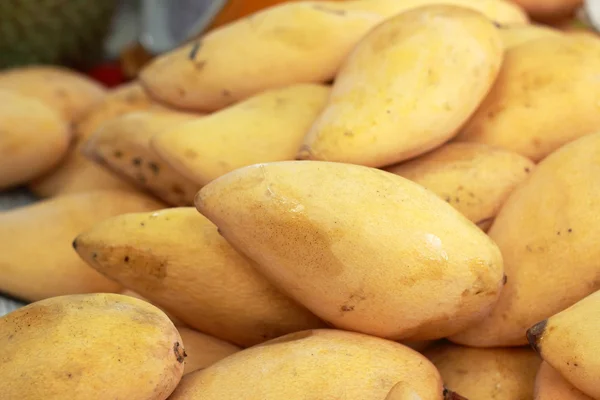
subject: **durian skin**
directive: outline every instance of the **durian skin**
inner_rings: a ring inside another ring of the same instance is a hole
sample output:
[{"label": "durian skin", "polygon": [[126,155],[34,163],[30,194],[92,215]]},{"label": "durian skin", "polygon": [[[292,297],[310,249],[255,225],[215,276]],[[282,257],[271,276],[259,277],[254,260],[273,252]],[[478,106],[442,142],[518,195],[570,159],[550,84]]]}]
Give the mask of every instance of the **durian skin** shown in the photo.
[{"label": "durian skin", "polygon": [[108,33],[111,19],[116,9],[118,0],[91,1],[87,0],[0,0],[0,69],[35,64],[55,64],[78,68],[87,68],[102,60],[103,43]]}]

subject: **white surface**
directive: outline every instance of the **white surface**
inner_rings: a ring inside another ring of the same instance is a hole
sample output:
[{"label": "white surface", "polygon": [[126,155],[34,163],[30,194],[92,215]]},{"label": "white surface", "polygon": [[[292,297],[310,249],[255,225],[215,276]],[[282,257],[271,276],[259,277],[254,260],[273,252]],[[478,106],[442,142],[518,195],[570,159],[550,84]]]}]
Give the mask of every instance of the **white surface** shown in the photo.
[{"label": "white surface", "polygon": [[600,0],[585,0],[583,10],[587,20],[596,30],[600,31]]},{"label": "white surface", "polygon": [[[0,193],[0,212],[32,203],[36,201],[35,197],[25,190],[14,190],[12,191]],[[0,295],[0,316],[4,315],[22,306],[23,304],[11,299],[6,298]]]}]

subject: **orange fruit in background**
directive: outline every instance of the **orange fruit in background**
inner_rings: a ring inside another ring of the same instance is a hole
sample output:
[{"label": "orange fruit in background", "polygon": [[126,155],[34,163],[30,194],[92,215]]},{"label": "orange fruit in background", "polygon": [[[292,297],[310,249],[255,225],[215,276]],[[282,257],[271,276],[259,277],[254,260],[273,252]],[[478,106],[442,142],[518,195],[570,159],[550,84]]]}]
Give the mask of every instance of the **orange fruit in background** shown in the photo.
[{"label": "orange fruit in background", "polygon": [[[258,11],[262,9],[283,3],[303,1],[304,0],[229,0],[215,17],[211,23],[206,29],[205,31],[211,30]],[[348,1],[346,0],[316,0],[319,1]]]}]

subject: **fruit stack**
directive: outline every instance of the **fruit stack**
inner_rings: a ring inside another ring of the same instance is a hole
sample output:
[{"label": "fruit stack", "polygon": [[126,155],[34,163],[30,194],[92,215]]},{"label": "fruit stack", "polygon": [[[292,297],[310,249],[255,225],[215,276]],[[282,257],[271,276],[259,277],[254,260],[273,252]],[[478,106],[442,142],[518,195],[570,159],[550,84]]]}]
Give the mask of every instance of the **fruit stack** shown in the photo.
[{"label": "fruit stack", "polygon": [[0,213],[0,292],[31,303],[0,318],[0,399],[5,400],[166,400],[444,400],[563,400],[600,399],[600,195],[600,39],[591,32],[535,24],[521,6],[501,0],[353,0],[345,2],[301,1],[274,6],[223,26],[152,61],[135,81],[107,90],[74,71],[42,65],[0,73],[0,189],[25,186],[43,200]]}]

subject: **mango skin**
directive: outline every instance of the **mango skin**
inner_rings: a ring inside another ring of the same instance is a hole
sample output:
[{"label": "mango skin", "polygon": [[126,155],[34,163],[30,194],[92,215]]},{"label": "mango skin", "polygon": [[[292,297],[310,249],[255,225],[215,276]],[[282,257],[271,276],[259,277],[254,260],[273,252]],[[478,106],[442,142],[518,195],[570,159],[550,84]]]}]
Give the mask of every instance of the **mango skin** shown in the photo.
[{"label": "mango skin", "polygon": [[475,111],[493,85],[502,63],[504,50],[497,28],[479,12],[460,7],[443,5],[431,5],[414,9],[390,18],[370,31],[356,46],[337,74],[327,106],[314,123],[298,153],[298,159],[318,160],[350,163],[374,167],[383,167],[415,157],[436,148],[456,135],[461,127]]},{"label": "mango skin", "polygon": [[78,235],[74,242],[77,252],[92,268],[134,290],[154,303],[168,310],[185,323],[197,330],[244,347],[248,347],[288,333],[326,326],[319,318],[284,295],[261,275],[250,260],[235,250],[220,234],[215,225],[191,207],[180,207],[151,212],[131,213],[107,219]]},{"label": "mango skin", "polygon": [[536,378],[534,394],[534,400],[595,400],[586,395],[573,386],[558,372],[549,364],[546,362],[542,362]]},{"label": "mango skin", "polygon": [[53,170],[30,183],[28,187],[36,195],[42,197],[52,197],[69,194],[87,192],[94,190],[124,190],[136,193],[136,188],[113,173],[87,159],[83,154],[83,143],[99,128],[106,122],[126,113],[156,107],[139,83],[134,81],[114,88],[81,119],[76,123],[73,134],[76,138],[71,144],[67,157]]},{"label": "mango skin", "polygon": [[221,176],[238,168],[261,162],[288,160],[294,160],[298,148],[314,120],[324,107],[330,90],[328,86],[315,84],[299,84],[266,91],[203,118],[175,127],[152,138],[152,148],[168,163],[200,187]]},{"label": "mango skin", "polygon": [[448,143],[433,151],[422,156],[385,169],[390,172],[411,180],[431,190],[458,210],[470,220],[485,230],[489,227],[504,202],[514,188],[525,180],[534,167],[534,163],[528,159],[518,154],[489,146],[475,143]]},{"label": "mango skin", "polygon": [[356,0],[352,1],[312,1],[290,2],[267,8],[211,31],[197,41],[185,45],[159,56],[141,71],[140,80],[155,99],[172,107],[191,110],[213,112],[269,89],[300,83],[322,83],[333,79],[347,55],[361,38],[372,28],[386,19],[399,13],[433,3],[453,4],[479,11],[487,17],[501,24],[527,24],[528,18],[521,8],[508,1],[500,0]]},{"label": "mango skin", "polygon": [[393,174],[376,169],[348,164],[311,161],[288,161],[249,166],[225,175],[201,189],[196,197],[196,208],[218,226],[221,233],[232,245],[255,261],[259,272],[290,296],[333,326],[396,340],[426,340],[440,338],[464,329],[486,315],[495,303],[503,284],[502,257],[496,245],[479,229],[451,206],[423,187]]},{"label": "mango skin", "polygon": [[502,251],[507,282],[493,311],[481,321],[449,338],[455,343],[479,347],[516,346],[527,344],[526,331],[536,323],[543,320],[572,305],[600,288],[600,249],[597,243],[600,231],[600,132],[581,138],[562,147],[538,164],[524,185],[513,191],[503,206],[488,233],[490,237]]},{"label": "mango skin", "polygon": [[541,38],[549,37],[552,38],[561,37],[565,34],[560,30],[546,25],[530,24],[523,24],[525,25],[500,26],[498,29],[505,48],[507,50],[527,42]]},{"label": "mango skin", "polygon": [[24,95],[36,98],[57,112],[62,118],[72,123],[79,121],[86,113],[102,101],[108,91],[101,84],[78,72],[63,67],[35,65],[9,69],[0,72],[0,89],[15,91]]},{"label": "mango skin", "polygon": [[71,132],[66,121],[52,109],[35,98],[20,94],[16,92],[0,89],[0,190],[23,184],[46,173],[58,164],[67,152],[71,138]]},{"label": "mango skin", "polygon": [[453,141],[482,143],[516,152],[537,163],[562,146],[583,136],[600,130],[600,81],[596,78],[600,65],[600,46],[591,44],[591,40],[582,36],[564,35],[560,37],[547,37],[529,41],[506,51],[503,66],[491,91],[467,123]]},{"label": "mango skin", "polygon": [[600,289],[568,308],[533,326],[527,333],[529,342],[545,361],[558,371],[568,382],[586,394],[594,398],[600,398],[600,345],[597,334],[600,329]]},{"label": "mango skin", "polygon": [[101,294],[60,296],[34,303],[17,310],[0,318],[0,377],[3,400],[107,400],[166,400],[182,377],[185,356],[180,335],[164,313],[150,304],[127,296],[99,293]]},{"label": "mango skin", "polygon": [[151,147],[151,141],[154,136],[170,131],[179,125],[195,120],[200,115],[164,110],[146,110],[128,113],[105,122],[91,137],[82,144],[82,150],[87,158],[104,167],[138,188],[151,193],[168,204],[176,206],[192,205],[194,196],[201,186],[183,176],[160,157],[156,153]]},{"label": "mango skin", "polygon": [[73,238],[81,232],[108,217],[128,212],[157,210],[165,206],[147,196],[115,191],[97,191],[87,193],[58,197],[0,213],[0,291],[25,300],[34,301],[55,296],[80,293],[101,292],[115,292],[120,289],[120,285],[96,272],[82,261],[72,247]]},{"label": "mango skin", "polygon": [[281,4],[265,9],[208,33],[200,39],[158,57],[140,72],[140,80],[152,96],[173,107],[196,111],[213,112],[266,90],[298,83],[320,83],[332,79],[343,59],[363,34],[383,19],[378,13],[361,10],[344,11],[345,5],[339,2],[315,2],[307,1]]},{"label": "mango skin", "polygon": [[197,370],[206,368],[215,363],[241,350],[241,348],[222,340],[185,327],[178,327],[183,343],[187,355],[185,361],[184,376]]},{"label": "mango skin", "polygon": [[414,391],[424,400],[442,400],[442,383],[438,372],[428,360],[420,354],[400,344],[356,333],[332,330],[312,330],[289,334],[232,355],[203,370],[185,376],[169,400],[282,400],[303,400],[342,399],[349,400],[384,399],[392,387],[399,381],[409,381]]},{"label": "mango skin", "polygon": [[464,347],[447,343],[443,343],[435,347],[429,349],[423,353],[436,367],[444,380],[445,387],[459,393],[470,400],[485,400],[490,399],[501,400],[532,399],[536,374],[541,362],[537,354],[530,348],[503,348],[485,349]]}]

